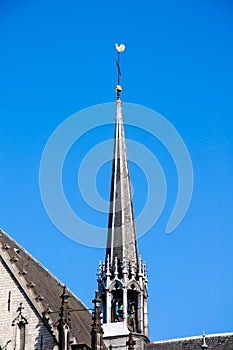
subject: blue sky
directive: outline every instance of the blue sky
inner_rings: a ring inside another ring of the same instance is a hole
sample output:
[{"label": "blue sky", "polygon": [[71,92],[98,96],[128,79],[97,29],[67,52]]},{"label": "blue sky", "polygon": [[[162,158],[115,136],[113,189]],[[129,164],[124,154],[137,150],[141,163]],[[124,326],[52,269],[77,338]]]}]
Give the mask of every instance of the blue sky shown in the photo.
[{"label": "blue sky", "polygon": [[[41,201],[39,185],[39,168],[41,156],[47,140],[58,125],[75,112],[92,105],[115,101],[116,72],[114,44],[123,42],[127,46],[122,58],[122,101],[137,103],[158,111],[173,124],[185,142],[192,160],[194,172],[194,191],[190,207],[180,226],[170,235],[163,233],[177,194],[177,179],[174,166],[162,146],[150,136],[131,128],[126,128],[126,136],[141,142],[153,152],[159,160],[167,177],[168,193],[165,208],[156,225],[138,241],[140,252],[147,262],[149,277],[149,299],[150,336],[152,340],[186,336],[227,331],[233,331],[232,325],[233,303],[232,295],[233,285],[232,275],[233,259],[232,251],[233,197],[233,129],[232,112],[233,50],[232,46],[233,32],[233,7],[231,2],[226,0],[156,1],[113,2],[107,1],[42,1],[38,2],[20,1],[1,1],[0,12],[1,77],[0,81],[1,163],[1,227],[39,260],[74,291],[89,307],[96,288],[96,270],[99,259],[104,259],[104,250],[87,247],[71,241],[55,228],[48,217]],[[67,196],[75,208],[77,187],[75,179],[79,159],[78,150],[90,149],[94,138],[85,136],[72,148],[64,168]],[[144,188],[144,179],[138,168],[131,163],[130,171],[134,190],[135,214],[139,213],[145,199],[138,191]],[[110,163],[98,173],[97,186],[102,196],[107,200],[110,186]],[[96,134],[97,142],[112,137],[114,128],[104,127]],[[108,219],[97,216],[91,219],[104,222]],[[83,208],[77,205],[75,210],[82,212]]]}]

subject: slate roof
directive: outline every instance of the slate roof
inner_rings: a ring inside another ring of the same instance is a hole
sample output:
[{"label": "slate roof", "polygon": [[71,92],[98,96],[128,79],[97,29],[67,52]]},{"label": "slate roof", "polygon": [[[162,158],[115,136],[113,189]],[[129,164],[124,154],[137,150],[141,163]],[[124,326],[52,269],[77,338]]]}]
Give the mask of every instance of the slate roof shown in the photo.
[{"label": "slate roof", "polygon": [[[0,228],[0,257],[4,264],[17,282],[43,320],[46,325],[55,338],[57,339],[56,325],[59,317],[59,311],[61,304],[60,296],[64,285],[24,249],[4,232]],[[67,290],[69,296],[68,300],[68,304],[71,309],[79,311],[70,312],[71,337],[75,337],[78,343],[85,343],[89,345],[91,344],[90,336],[92,317],[91,313],[86,307],[71,291]],[[53,312],[44,314],[46,309]]]},{"label": "slate roof", "polygon": [[203,341],[203,336],[190,337],[179,339],[167,340],[163,341],[159,341],[146,345],[146,350],[205,350],[203,349],[210,350],[233,350],[233,333],[223,333],[219,334],[206,335],[205,338],[206,344],[209,348],[202,347]]}]

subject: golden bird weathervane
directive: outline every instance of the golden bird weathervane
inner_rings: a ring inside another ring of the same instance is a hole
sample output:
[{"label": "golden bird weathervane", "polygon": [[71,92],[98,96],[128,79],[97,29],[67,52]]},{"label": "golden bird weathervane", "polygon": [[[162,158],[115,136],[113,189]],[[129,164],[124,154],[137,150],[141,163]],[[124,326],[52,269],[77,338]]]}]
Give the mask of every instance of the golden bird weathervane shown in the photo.
[{"label": "golden bird weathervane", "polygon": [[117,97],[120,101],[120,93],[122,90],[122,88],[120,84],[121,71],[120,68],[120,53],[124,51],[125,49],[125,45],[123,44],[117,45],[119,44],[115,44],[115,47],[118,53],[118,58],[116,62],[118,70],[118,81],[116,89],[117,93]]}]

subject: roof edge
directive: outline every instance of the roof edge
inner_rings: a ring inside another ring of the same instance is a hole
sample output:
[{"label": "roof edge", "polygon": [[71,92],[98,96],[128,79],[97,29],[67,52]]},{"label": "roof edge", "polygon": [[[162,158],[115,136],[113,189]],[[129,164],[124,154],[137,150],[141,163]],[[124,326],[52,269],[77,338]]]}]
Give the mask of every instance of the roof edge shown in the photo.
[{"label": "roof edge", "polygon": [[[202,337],[202,335],[198,335],[200,336],[191,336],[187,337],[177,338],[162,340],[154,341],[150,343],[152,344],[159,344],[176,342],[188,340],[201,339]],[[206,339],[207,338],[217,337],[224,336],[233,336],[233,332],[223,332],[225,333],[221,333],[205,334]]]},{"label": "roof edge", "polygon": [[[0,252],[0,258],[7,269],[21,289],[27,297],[31,305],[39,316],[46,327],[57,343],[58,341],[58,335],[56,326],[51,318],[46,318],[44,313],[45,311],[44,307],[36,301],[35,296],[27,287],[27,281],[23,277],[18,274],[19,271],[17,266],[11,263],[8,253],[1,249]],[[45,271],[61,288],[64,284],[56,277],[36,259],[29,253],[18,243],[12,238],[4,231],[0,227],[0,235],[6,237],[10,244],[14,247],[20,250],[32,260],[34,264],[38,265],[38,267]],[[91,312],[85,304],[67,287],[67,290],[71,297],[77,300],[84,309],[91,315]]]},{"label": "roof edge", "polygon": [[[0,227],[0,234],[2,234],[6,235],[9,240],[18,247],[26,254],[37,264],[49,274],[56,282],[62,286],[64,286],[64,283],[60,280],[47,268],[38,260],[30,253],[24,248],[15,240],[10,236]],[[87,310],[88,311],[91,313],[91,312],[89,309],[70,289],[66,286],[68,292],[84,306]]]}]

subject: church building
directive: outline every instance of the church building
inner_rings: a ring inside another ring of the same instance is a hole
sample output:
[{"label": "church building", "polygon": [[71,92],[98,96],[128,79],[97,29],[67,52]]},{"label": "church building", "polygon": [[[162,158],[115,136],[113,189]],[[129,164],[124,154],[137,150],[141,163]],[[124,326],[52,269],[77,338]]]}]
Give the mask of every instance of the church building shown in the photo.
[{"label": "church building", "polygon": [[97,289],[93,301],[94,308],[92,313],[70,290],[16,242],[1,229],[0,232],[0,350],[126,350],[229,350],[233,350],[233,333],[226,333],[152,342],[148,330],[153,328],[153,324],[149,324],[148,313],[148,278],[145,263],[139,254],[137,244],[129,173],[124,128],[121,96],[122,88],[120,84],[120,54],[124,49],[124,45],[116,46],[118,53],[118,83],[116,89],[116,111],[114,145],[113,155],[107,242],[104,261],[99,264],[98,272]]}]

